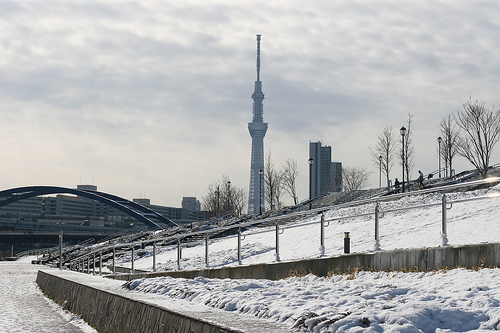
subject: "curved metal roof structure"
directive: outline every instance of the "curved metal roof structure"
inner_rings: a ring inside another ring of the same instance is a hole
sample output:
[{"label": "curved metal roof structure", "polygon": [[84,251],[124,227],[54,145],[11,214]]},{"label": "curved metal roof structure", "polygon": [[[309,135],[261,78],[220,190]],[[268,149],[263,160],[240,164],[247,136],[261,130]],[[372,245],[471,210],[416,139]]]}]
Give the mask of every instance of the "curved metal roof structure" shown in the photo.
[{"label": "curved metal roof structure", "polygon": [[132,201],[107,193],[80,189],[75,189],[53,186],[28,186],[9,189],[0,191],[0,200],[0,207],[4,206],[17,201],[37,196],[53,194],[72,194],[101,202],[123,212],[145,224],[152,229],[164,229],[150,218],[153,218],[169,226],[178,226],[178,224],[146,207]]}]

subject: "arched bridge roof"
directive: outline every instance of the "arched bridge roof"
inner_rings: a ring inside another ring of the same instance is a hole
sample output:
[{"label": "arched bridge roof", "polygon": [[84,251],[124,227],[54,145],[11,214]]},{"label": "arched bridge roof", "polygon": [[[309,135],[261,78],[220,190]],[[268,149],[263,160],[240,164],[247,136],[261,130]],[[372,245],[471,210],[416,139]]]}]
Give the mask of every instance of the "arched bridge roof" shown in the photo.
[{"label": "arched bridge roof", "polygon": [[95,200],[115,208],[135,218],[153,229],[161,229],[163,228],[151,219],[152,218],[164,223],[169,226],[178,226],[178,224],[146,207],[132,201],[110,194],[102,192],[53,186],[28,186],[26,187],[21,187],[4,190],[0,192],[0,206],[1,207],[20,200],[43,195],[56,194],[71,194]]}]

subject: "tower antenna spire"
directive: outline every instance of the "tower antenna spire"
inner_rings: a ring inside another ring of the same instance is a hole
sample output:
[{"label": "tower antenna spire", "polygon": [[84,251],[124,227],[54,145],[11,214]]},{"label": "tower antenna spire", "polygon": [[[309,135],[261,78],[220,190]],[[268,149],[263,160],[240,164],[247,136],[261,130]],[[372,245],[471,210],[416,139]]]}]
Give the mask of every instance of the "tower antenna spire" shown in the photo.
[{"label": "tower antenna spire", "polygon": [[260,45],[261,35],[258,34],[257,37],[257,81],[260,81]]}]

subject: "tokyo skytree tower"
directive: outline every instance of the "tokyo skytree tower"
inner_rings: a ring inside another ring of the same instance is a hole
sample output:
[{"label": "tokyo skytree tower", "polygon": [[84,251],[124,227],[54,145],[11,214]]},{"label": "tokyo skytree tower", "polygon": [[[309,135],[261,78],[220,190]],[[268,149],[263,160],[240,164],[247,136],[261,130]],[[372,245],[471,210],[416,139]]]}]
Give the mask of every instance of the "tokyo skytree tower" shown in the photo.
[{"label": "tokyo skytree tower", "polygon": [[268,124],[263,122],[263,105],[264,95],[262,91],[262,83],[260,80],[260,45],[261,35],[257,35],[257,79],[255,82],[255,87],[253,95],[252,93],[253,105],[253,121],[247,125],[252,139],[251,166],[249,193],[248,211],[251,213],[257,214],[264,209],[264,186],[263,181],[264,177],[259,173],[263,173],[264,169],[264,149],[263,140],[267,130]]}]

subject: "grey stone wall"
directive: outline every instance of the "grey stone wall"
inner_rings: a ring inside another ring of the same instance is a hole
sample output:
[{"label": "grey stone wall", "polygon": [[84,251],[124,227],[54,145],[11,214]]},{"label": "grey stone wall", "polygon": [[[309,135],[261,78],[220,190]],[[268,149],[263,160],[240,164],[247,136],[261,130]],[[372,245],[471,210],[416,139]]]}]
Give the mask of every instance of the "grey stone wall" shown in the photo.
[{"label": "grey stone wall", "polygon": [[225,328],[213,323],[207,322],[165,309],[156,305],[134,300],[102,290],[81,284],[44,271],[39,271],[36,282],[47,296],[63,306],[71,312],[79,315],[94,328],[100,332],[165,332],[188,333],[233,333],[242,331]]}]

